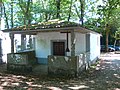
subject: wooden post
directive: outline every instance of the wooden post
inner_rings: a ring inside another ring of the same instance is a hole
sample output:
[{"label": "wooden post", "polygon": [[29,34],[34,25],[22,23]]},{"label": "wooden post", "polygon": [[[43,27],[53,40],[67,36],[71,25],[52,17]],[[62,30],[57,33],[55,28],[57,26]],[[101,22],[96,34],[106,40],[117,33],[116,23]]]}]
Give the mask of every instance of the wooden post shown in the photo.
[{"label": "wooden post", "polygon": [[11,45],[11,53],[14,53],[14,34],[10,33]]},{"label": "wooden post", "polygon": [[21,35],[21,49],[23,52],[26,48],[26,35],[22,34]]},{"label": "wooden post", "polygon": [[75,56],[75,35],[74,30],[71,30],[71,56]]},{"label": "wooden post", "polygon": [[31,50],[33,48],[32,41],[32,37],[33,36],[29,35],[29,46]]}]

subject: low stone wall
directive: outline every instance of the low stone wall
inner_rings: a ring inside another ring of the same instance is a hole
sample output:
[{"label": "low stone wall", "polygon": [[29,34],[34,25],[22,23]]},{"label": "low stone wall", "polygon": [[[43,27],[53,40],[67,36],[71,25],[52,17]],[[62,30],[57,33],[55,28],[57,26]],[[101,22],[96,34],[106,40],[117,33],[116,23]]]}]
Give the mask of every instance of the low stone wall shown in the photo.
[{"label": "low stone wall", "polygon": [[26,65],[28,64],[28,59],[26,58],[28,58],[26,54],[22,54],[18,53],[20,54],[16,53],[11,53],[7,54],[7,64],[13,64]]},{"label": "low stone wall", "polygon": [[77,68],[78,56],[73,57],[69,56],[48,56],[48,74],[53,73],[51,74],[64,75],[62,74],[67,75],[76,75],[77,73]]},{"label": "low stone wall", "polygon": [[7,54],[7,70],[10,71],[27,72],[31,72],[32,70],[32,66],[36,64],[35,52],[33,51],[28,51],[26,52],[12,53]]},{"label": "low stone wall", "polygon": [[90,61],[89,60],[89,53],[84,53],[82,54],[78,55],[80,56],[50,56],[52,55],[48,56],[48,74],[52,74],[63,75],[69,75],[76,76],[80,74],[81,73],[83,72],[81,71],[88,69]]},{"label": "low stone wall", "polygon": [[91,64],[90,57],[90,53],[88,52],[84,53],[82,53],[78,56],[79,58],[78,62],[77,66],[78,64],[77,69],[79,70],[77,70],[80,74],[83,70],[87,70],[90,66]]}]

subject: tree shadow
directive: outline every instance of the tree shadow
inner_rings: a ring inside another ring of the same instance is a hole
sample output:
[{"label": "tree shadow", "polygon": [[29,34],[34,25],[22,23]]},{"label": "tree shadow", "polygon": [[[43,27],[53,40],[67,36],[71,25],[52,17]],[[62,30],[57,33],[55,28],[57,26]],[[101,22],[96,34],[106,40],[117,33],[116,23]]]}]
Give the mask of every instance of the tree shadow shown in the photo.
[{"label": "tree shadow", "polygon": [[97,64],[95,68],[93,68],[85,72],[80,76],[76,78],[70,77],[72,78],[66,77],[62,78],[58,77],[38,76],[28,75],[12,74],[8,73],[0,73],[0,90],[119,90],[120,88],[120,60],[116,59],[112,60],[104,60]]}]

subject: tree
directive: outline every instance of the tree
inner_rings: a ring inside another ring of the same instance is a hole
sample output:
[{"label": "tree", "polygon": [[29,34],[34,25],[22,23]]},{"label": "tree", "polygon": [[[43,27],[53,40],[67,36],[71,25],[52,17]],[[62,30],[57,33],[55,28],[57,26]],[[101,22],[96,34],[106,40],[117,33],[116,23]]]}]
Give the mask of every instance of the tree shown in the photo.
[{"label": "tree", "polygon": [[81,16],[80,20],[83,27],[83,23],[84,19],[83,20],[84,16],[84,14],[85,10],[84,12],[85,8],[85,0],[79,0],[81,8],[80,7],[81,11]]},{"label": "tree", "polygon": [[8,17],[6,11],[6,9],[4,3],[3,4],[3,10],[5,18],[6,26],[8,30],[9,28]]},{"label": "tree", "polygon": [[85,0],[79,0],[79,7],[76,6],[78,5],[74,5],[75,10],[78,17],[79,17],[79,21],[83,27],[84,20],[84,16],[85,8]]},{"label": "tree", "polygon": [[115,33],[114,39],[115,37],[114,47],[116,45],[116,41],[119,40],[120,40],[120,28],[117,29],[119,30],[115,32]]},{"label": "tree", "polygon": [[[14,34],[10,33],[11,43],[11,53],[14,53]],[[13,16],[13,2],[15,1],[11,0],[11,27],[12,29],[14,25]]]},{"label": "tree", "polygon": [[2,16],[2,8],[3,4],[2,6],[2,1],[0,1],[0,20]]},{"label": "tree", "polygon": [[[31,24],[31,20],[32,22],[31,17],[32,17],[31,14],[31,6],[32,2],[33,1],[29,0],[27,2],[23,0],[19,0],[18,2],[21,9],[22,13],[24,17],[23,16],[24,25],[28,25]],[[23,34],[21,36],[21,44],[22,42],[21,46],[21,50],[25,50],[26,48],[26,36],[27,35]],[[29,41],[31,47],[32,42],[31,41],[31,36],[30,34]],[[27,27],[26,26],[26,28],[27,28]]]},{"label": "tree", "polygon": [[30,0],[26,1],[22,0],[18,0],[18,3],[20,4],[18,4],[21,10],[24,17],[23,18],[25,26],[26,25],[31,23],[31,16],[32,18],[31,13],[31,7],[32,1]]},{"label": "tree", "polygon": [[61,0],[56,0],[56,5],[57,11],[56,18],[60,18],[60,8]]},{"label": "tree", "polygon": [[69,9],[68,21],[70,20],[71,14],[72,4],[73,0],[71,0],[70,4]]},{"label": "tree", "polygon": [[[114,23],[114,18],[115,12],[114,11],[118,9],[119,7],[120,9],[120,1],[118,0],[106,0],[104,1],[105,5],[101,6],[100,4],[99,9],[99,11],[100,17],[101,15],[105,24],[104,28],[106,35],[106,51],[108,51],[108,38],[110,33],[110,29],[111,27],[115,22]],[[113,14],[113,12],[114,12],[114,13]],[[116,20],[115,19],[115,21],[116,21]]]}]

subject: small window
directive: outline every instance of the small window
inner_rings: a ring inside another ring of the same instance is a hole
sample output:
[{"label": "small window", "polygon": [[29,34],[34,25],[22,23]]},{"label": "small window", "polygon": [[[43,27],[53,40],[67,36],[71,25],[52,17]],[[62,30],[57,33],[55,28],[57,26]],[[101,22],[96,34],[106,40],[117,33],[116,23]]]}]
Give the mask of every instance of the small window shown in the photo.
[{"label": "small window", "polygon": [[65,42],[53,42],[53,55],[60,56],[65,56]]}]

